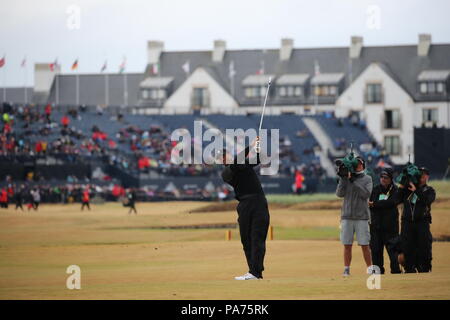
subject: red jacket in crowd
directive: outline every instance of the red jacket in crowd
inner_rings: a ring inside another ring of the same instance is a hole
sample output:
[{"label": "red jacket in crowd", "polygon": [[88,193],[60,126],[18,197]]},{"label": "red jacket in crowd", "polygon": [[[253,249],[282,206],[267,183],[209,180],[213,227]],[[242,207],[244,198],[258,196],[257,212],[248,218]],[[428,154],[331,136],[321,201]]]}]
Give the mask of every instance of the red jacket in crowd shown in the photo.
[{"label": "red jacket in crowd", "polygon": [[52,109],[51,105],[50,104],[47,104],[46,108],[45,106],[45,114],[49,116],[51,115]]},{"label": "red jacket in crowd", "polygon": [[65,115],[61,118],[61,122],[63,126],[68,126],[70,123],[70,119]]},{"label": "red jacket in crowd", "polygon": [[7,191],[3,188],[0,193],[0,202],[4,203],[8,202],[8,198]]},{"label": "red jacket in crowd", "polygon": [[303,182],[305,179],[301,172],[299,171],[296,172],[295,180],[295,184],[297,189],[301,189],[303,185]]},{"label": "red jacket in crowd", "polygon": [[90,198],[89,194],[89,190],[85,190],[83,193],[83,197],[82,201],[85,202],[89,202]]}]

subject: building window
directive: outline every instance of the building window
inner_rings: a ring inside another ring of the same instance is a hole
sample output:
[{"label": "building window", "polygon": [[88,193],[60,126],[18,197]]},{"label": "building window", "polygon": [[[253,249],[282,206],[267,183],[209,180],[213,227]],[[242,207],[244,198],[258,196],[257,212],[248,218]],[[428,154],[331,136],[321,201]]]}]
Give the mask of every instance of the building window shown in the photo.
[{"label": "building window", "polygon": [[282,97],[286,96],[286,87],[280,87],[279,90],[279,95]]},{"label": "building window", "polygon": [[419,85],[419,89],[421,94],[441,94],[445,93],[446,89],[445,86],[445,82],[421,82]]},{"label": "building window", "polygon": [[366,99],[367,103],[381,103],[382,101],[382,89],[381,84],[367,84],[366,91]]},{"label": "building window", "polygon": [[387,129],[400,129],[400,114],[399,110],[385,110],[385,123],[384,128]]},{"label": "building window", "polygon": [[335,86],[330,86],[329,89],[329,95],[334,96],[337,94],[337,87]]},{"label": "building window", "polygon": [[166,96],[165,91],[164,89],[159,89],[157,95],[158,99],[165,99]]},{"label": "building window", "polygon": [[148,90],[143,89],[141,95],[142,93],[142,98],[144,99],[148,99]]},{"label": "building window", "polygon": [[423,122],[430,122],[437,123],[438,119],[438,110],[436,109],[423,109],[422,114]]},{"label": "building window", "polygon": [[302,88],[300,86],[296,86],[295,89],[294,95],[297,96],[301,96],[302,94]]},{"label": "building window", "polygon": [[206,106],[206,88],[194,88],[193,93],[193,97],[192,106],[195,107],[202,107]]},{"label": "building window", "polygon": [[384,146],[387,153],[391,155],[399,155],[400,153],[400,140],[399,136],[385,136],[384,139]]},{"label": "building window", "polygon": [[427,92],[427,84],[426,82],[422,82],[421,84],[420,82],[420,91],[422,94],[426,94]]},{"label": "building window", "polygon": [[245,89],[245,96],[249,98],[252,97],[252,88],[248,87],[246,88]]},{"label": "building window", "polygon": [[292,86],[288,86],[287,89],[287,95],[290,97],[292,97],[294,93],[294,87]]}]

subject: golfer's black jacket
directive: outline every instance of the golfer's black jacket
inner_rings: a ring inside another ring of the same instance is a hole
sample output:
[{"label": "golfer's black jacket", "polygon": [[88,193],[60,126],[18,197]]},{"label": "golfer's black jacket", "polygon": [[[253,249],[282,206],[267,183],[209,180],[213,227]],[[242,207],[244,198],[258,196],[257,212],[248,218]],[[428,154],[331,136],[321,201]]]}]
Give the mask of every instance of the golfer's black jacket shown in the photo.
[{"label": "golfer's black jacket", "polygon": [[[257,155],[256,160],[253,165],[248,157],[250,149],[250,145],[241,153],[234,158],[233,164],[226,165],[224,170],[222,174],[224,181],[230,184],[234,189],[235,195],[237,200],[242,200],[246,196],[254,194],[264,194],[261,184],[257,175],[253,168],[260,164],[259,152]],[[238,159],[242,157],[243,152],[245,157],[245,162],[241,164],[238,163]]]},{"label": "golfer's black jacket", "polygon": [[[411,192],[408,188],[399,188],[398,194],[400,202],[404,204],[403,214],[402,217],[402,221],[415,222],[426,221],[431,223],[431,205],[434,201],[436,197],[435,190],[431,186],[426,185],[419,187],[418,186],[415,192]],[[417,197],[415,203],[413,203],[414,193]]]},{"label": "golfer's black jacket", "polygon": [[[373,188],[369,201],[373,201],[373,205],[370,209],[371,213],[371,228],[374,228],[376,230],[380,230],[387,233],[398,233],[398,218],[399,214],[397,208],[399,202],[398,197],[398,188],[393,184],[392,184],[386,188],[381,185],[381,184]],[[380,196],[387,198],[384,200],[380,200]]]}]

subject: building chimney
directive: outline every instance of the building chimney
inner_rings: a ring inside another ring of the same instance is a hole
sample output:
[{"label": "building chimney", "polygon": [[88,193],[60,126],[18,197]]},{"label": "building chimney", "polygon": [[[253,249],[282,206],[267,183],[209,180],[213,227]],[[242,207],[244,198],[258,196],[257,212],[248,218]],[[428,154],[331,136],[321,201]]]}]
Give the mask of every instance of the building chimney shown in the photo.
[{"label": "building chimney", "polygon": [[294,44],[294,40],[293,39],[285,38],[283,39],[281,39],[281,43],[280,54],[279,59],[280,57],[280,61],[287,61],[290,59]]},{"label": "building chimney", "polygon": [[222,40],[216,40],[214,41],[214,45],[213,58],[212,56],[213,62],[222,62],[225,54],[226,48],[226,41]]},{"label": "building chimney", "polygon": [[150,64],[154,64],[159,62],[160,56],[162,52],[164,49],[164,42],[160,41],[148,41],[147,47],[148,55],[148,63]]},{"label": "building chimney", "polygon": [[431,45],[431,35],[429,34],[419,34],[418,52],[418,56],[422,56],[423,57],[427,56]]},{"label": "building chimney", "polygon": [[363,37],[357,36],[352,36],[351,39],[351,44],[349,54],[351,59],[358,58],[362,55],[361,54],[363,45]]}]

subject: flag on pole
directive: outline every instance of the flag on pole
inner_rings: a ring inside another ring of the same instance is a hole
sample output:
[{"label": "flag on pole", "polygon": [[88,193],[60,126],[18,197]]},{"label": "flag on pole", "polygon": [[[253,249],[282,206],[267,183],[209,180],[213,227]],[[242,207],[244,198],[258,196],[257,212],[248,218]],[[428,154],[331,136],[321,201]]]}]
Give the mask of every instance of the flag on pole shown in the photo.
[{"label": "flag on pole", "polygon": [[229,77],[232,78],[235,76],[236,72],[234,66],[234,61],[231,61],[229,65]]},{"label": "flag on pole", "polygon": [[23,61],[22,59],[21,67],[25,67],[26,65],[26,57],[24,57]]},{"label": "flag on pole", "polygon": [[49,66],[51,71],[53,72],[58,65],[59,67],[57,60],[56,58],[54,63],[50,63]]},{"label": "flag on pole", "polygon": [[126,59],[124,56],[124,59],[120,66],[119,67],[119,73],[123,73],[125,71],[126,63]]},{"label": "flag on pole", "polygon": [[5,61],[5,57],[4,55],[2,59],[0,59],[0,68],[1,68],[5,65],[6,59]]},{"label": "flag on pole", "polygon": [[104,72],[107,68],[107,61],[105,60],[104,64],[101,69],[101,72]]},{"label": "flag on pole", "polygon": [[71,70],[76,70],[78,67],[78,59],[76,59],[73,64],[71,68]]},{"label": "flag on pole", "polygon": [[152,64],[151,69],[151,73],[152,75],[156,75],[159,74],[159,68],[160,70],[159,63],[159,62]]},{"label": "flag on pole", "polygon": [[185,73],[189,74],[190,70],[190,64],[189,60],[185,62],[182,66],[182,67],[185,72]]}]

